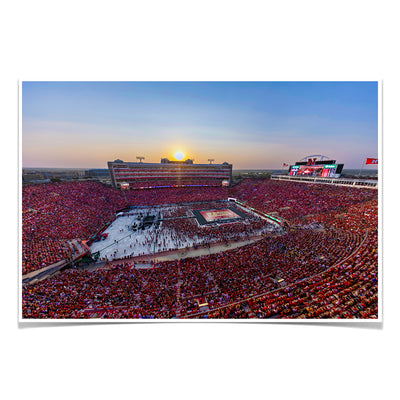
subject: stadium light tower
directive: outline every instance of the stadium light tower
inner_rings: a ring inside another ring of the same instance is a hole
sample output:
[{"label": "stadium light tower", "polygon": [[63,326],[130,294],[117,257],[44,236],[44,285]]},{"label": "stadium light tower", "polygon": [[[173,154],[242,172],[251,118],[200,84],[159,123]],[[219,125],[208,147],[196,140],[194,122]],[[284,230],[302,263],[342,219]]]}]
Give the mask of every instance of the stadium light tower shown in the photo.
[{"label": "stadium light tower", "polygon": [[216,161],[213,159],[209,159],[208,160],[210,163],[211,165],[213,161]]},{"label": "stadium light tower", "polygon": [[139,156],[137,156],[136,159],[139,159],[139,162],[142,163],[142,160],[146,158],[145,157]]}]

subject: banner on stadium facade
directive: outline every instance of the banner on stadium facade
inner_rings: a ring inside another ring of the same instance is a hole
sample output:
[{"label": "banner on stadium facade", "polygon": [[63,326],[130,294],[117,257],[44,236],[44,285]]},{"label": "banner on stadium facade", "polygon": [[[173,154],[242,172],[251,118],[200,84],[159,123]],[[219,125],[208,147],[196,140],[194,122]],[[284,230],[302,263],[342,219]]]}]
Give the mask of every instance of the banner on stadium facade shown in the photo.
[{"label": "banner on stadium facade", "polygon": [[378,158],[367,158],[366,160],[366,164],[373,164],[377,165],[378,163]]}]

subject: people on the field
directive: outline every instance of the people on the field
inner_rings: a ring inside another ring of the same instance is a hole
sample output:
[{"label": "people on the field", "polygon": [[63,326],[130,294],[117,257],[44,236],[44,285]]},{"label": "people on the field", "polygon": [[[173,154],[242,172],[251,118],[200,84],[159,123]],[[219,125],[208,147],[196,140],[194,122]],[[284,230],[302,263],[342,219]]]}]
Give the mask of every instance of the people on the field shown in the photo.
[{"label": "people on the field", "polygon": [[[136,268],[132,262],[125,261],[89,272],[76,269],[68,270],[23,288],[22,305],[24,318],[186,318],[376,318],[378,281],[377,194],[375,190],[247,179],[229,190],[229,194],[266,213],[276,211],[280,217],[286,218],[295,227],[280,235],[270,235],[257,242],[220,253],[193,258],[164,262],[157,262],[150,268]],[[65,247],[68,239],[90,237],[120,209],[128,205],[121,192],[94,182],[24,186],[23,191],[23,271],[30,271],[76,252],[76,247]],[[182,245],[185,238],[203,239],[203,244],[208,245],[215,238],[227,240],[263,229],[264,220],[254,219],[251,225],[237,224],[222,226],[217,229],[198,227],[193,219],[178,220],[189,210],[178,205],[169,212],[172,219],[163,221],[161,230],[173,237],[176,243]],[[156,190],[131,192],[125,196],[138,205],[149,205],[179,203],[186,199],[200,201],[198,191],[185,188],[171,188],[161,192]],[[227,188],[213,188],[202,192],[202,198],[211,201],[226,198]],[[160,235],[159,249],[168,247],[166,236]]]}]

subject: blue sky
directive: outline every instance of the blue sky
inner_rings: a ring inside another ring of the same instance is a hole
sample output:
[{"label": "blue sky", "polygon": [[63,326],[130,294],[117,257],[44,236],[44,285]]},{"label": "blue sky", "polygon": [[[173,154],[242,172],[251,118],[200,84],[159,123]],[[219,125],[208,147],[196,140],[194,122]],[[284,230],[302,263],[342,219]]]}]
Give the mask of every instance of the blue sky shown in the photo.
[{"label": "blue sky", "polygon": [[178,150],[197,163],[207,162],[207,158],[214,158],[216,162],[229,161],[236,168],[280,168],[283,162],[292,163],[308,155],[321,154],[329,156],[344,164],[346,168],[359,168],[364,157],[378,157],[378,82],[22,82],[22,149],[23,167],[106,167],[106,162],[118,158],[128,161],[136,161],[136,156],[144,156],[147,162],[159,162],[162,157],[172,158]]}]

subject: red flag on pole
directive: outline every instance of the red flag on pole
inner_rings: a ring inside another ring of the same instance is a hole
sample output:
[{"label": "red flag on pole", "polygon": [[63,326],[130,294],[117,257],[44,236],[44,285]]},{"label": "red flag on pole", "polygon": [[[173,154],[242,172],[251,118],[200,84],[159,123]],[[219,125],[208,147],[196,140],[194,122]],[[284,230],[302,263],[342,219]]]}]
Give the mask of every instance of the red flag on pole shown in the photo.
[{"label": "red flag on pole", "polygon": [[366,160],[366,164],[373,164],[377,165],[378,163],[378,158],[367,158]]}]

